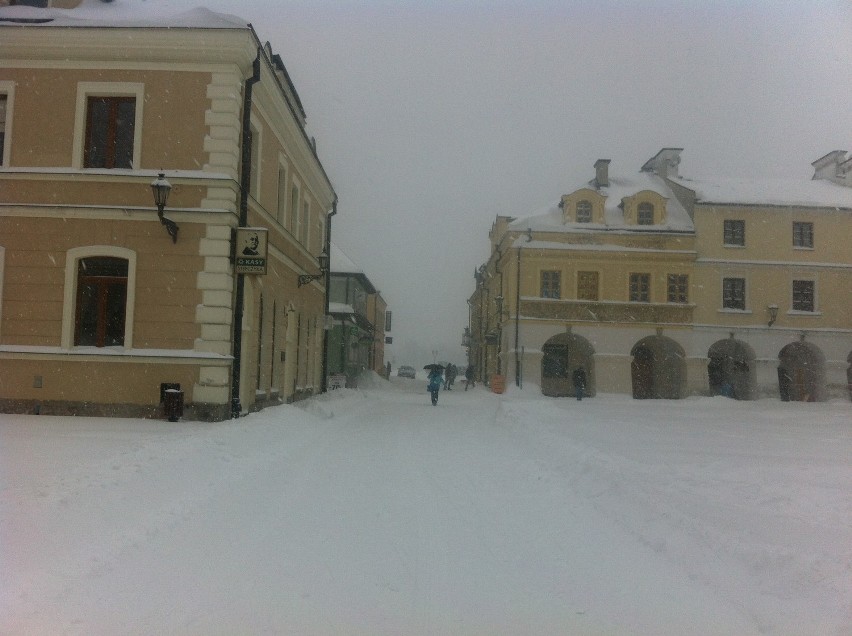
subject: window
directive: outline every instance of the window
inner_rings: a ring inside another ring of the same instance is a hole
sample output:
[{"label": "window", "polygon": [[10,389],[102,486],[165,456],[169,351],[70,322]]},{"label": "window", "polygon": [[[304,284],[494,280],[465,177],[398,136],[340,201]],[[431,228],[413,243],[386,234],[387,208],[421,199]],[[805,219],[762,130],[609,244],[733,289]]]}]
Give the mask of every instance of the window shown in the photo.
[{"label": "window", "polygon": [[561,295],[560,291],[560,272],[556,271],[541,271],[541,298],[546,298],[559,299]]},{"label": "window", "polygon": [[598,301],[599,276],[598,272],[584,271],[577,272],[577,300]]},{"label": "window", "polygon": [[745,310],[746,306],[745,299],[745,279],[741,278],[723,278],[723,308],[730,309]]},{"label": "window", "polygon": [[279,164],[278,177],[277,200],[277,220],[283,227],[287,221],[286,213],[287,201],[286,167],[283,165]]},{"label": "window", "polygon": [[745,222],[742,220],[725,220],[724,223],[723,239],[724,245],[745,246]]},{"label": "window", "polygon": [[670,303],[684,303],[688,302],[688,276],[680,274],[669,274],[667,277],[667,301]]},{"label": "window", "polygon": [[638,205],[637,214],[637,225],[654,225],[654,205],[648,202],[643,202]]},{"label": "window", "polygon": [[812,280],[793,280],[793,299],[792,308],[794,311],[815,312],[815,282]]},{"label": "window", "polygon": [[814,246],[813,223],[809,222],[793,222],[793,246],[803,248],[813,248]]},{"label": "window", "polygon": [[250,166],[250,191],[255,200],[258,200],[260,196],[261,164],[261,132],[260,125],[252,118],[250,125],[250,141],[251,145]]},{"label": "window", "polygon": [[581,223],[590,223],[592,220],[592,204],[587,200],[582,200],[577,203],[576,210],[576,222]]},{"label": "window", "polygon": [[299,226],[299,241],[306,247],[308,247],[310,216],[310,204],[306,199],[302,205],[302,215]]},{"label": "window", "polygon": [[298,229],[299,204],[300,194],[298,186],[294,184],[291,189],[290,208],[290,220],[289,229],[292,235],[296,236]]},{"label": "window", "polygon": [[8,95],[4,93],[0,93],[0,166],[6,165],[4,160],[5,150],[5,136],[7,117],[7,113]]},{"label": "window", "polygon": [[650,274],[640,273],[630,273],[629,292],[629,300],[632,302],[650,302]]},{"label": "window", "polygon": [[97,97],[89,96],[87,102],[86,129],[85,137],[84,168],[122,168],[129,169],[133,167],[136,109],[136,97]]},{"label": "window", "polygon": [[78,260],[75,328],[74,345],[94,347],[123,346],[125,341],[125,322],[127,301],[128,263],[127,259],[112,257],[91,257]]}]

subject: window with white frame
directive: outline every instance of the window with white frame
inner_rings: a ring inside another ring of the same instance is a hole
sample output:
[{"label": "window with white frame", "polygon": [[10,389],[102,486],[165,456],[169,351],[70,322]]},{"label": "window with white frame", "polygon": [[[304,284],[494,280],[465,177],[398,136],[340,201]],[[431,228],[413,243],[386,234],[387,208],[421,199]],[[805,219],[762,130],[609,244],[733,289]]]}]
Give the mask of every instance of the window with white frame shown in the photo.
[{"label": "window with white frame", "polygon": [[66,260],[61,342],[61,347],[85,346],[102,347],[117,346],[132,347],[135,299],[136,255],[132,250],[113,246],[89,246],[69,249],[66,255]]},{"label": "window with white frame", "polygon": [[75,309],[74,345],[100,347],[121,346],[125,345],[125,334],[128,276],[129,264],[127,259],[107,256],[80,258],[77,265],[77,287]]},{"label": "window with white frame", "polygon": [[814,248],[814,238],[813,223],[809,222],[793,222],[792,228],[793,230],[793,246],[800,248]]},{"label": "window with white frame", "polygon": [[746,282],[744,278],[732,278],[723,278],[723,301],[722,305],[724,309],[746,310]]},{"label": "window with white frame", "polygon": [[299,240],[307,249],[310,235],[310,203],[305,196],[302,205],[302,214],[299,226]]},{"label": "window with white frame", "polygon": [[745,246],[745,222],[742,220],[724,220],[723,225],[723,244],[729,246]]},{"label": "window with white frame", "polygon": [[77,87],[77,97],[73,146],[72,164],[74,168],[127,169],[140,168],[144,98],[144,85],[140,83],[102,82],[78,82]]},{"label": "window with white frame", "polygon": [[792,308],[795,311],[810,312],[815,312],[815,281],[811,280],[794,280],[792,283]]},{"label": "window with white frame", "polygon": [[261,186],[261,159],[262,155],[261,151],[262,141],[261,128],[260,123],[252,117],[250,125],[251,144],[250,167],[250,190],[253,197],[258,200],[260,196]]},{"label": "window with white frame", "polygon": [[293,236],[297,236],[298,230],[298,223],[300,207],[299,203],[300,201],[300,193],[299,186],[295,183],[291,186],[290,205],[290,219],[288,228]]},{"label": "window with white frame", "polygon": [[561,295],[561,276],[559,271],[542,271],[541,275],[540,298],[560,299]]},{"label": "window with white frame", "polygon": [[629,279],[629,300],[632,302],[650,302],[650,274],[644,273],[631,273]]},{"label": "window with white frame", "polygon": [[577,271],[577,300],[597,301],[599,298],[599,273],[596,271]]},{"label": "window with white frame", "polygon": [[287,187],[287,170],[286,166],[283,162],[279,163],[277,191],[277,220],[282,226],[286,226],[287,220],[287,200],[288,196]]},{"label": "window with white frame", "polygon": [[670,303],[688,303],[688,275],[684,274],[667,274],[667,301]]}]

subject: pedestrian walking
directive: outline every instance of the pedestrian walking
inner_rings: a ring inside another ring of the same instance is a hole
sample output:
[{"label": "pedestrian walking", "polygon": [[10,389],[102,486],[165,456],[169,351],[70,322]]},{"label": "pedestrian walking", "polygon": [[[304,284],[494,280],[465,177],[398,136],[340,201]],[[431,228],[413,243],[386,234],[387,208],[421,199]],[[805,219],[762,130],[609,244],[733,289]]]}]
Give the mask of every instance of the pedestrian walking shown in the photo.
[{"label": "pedestrian walking", "polygon": [[581,401],[585,391],[587,378],[584,368],[579,367],[574,370],[572,377],[577,400]]},{"label": "pedestrian walking", "polygon": [[458,372],[456,365],[449,363],[445,372],[446,381],[445,388],[447,390],[451,390]]},{"label": "pedestrian walking", "polygon": [[475,387],[475,370],[473,365],[469,364],[465,371],[465,376],[466,382],[465,387],[465,391],[471,387]]},{"label": "pedestrian walking", "polygon": [[437,405],[439,391],[443,383],[443,367],[439,365],[428,365],[429,373],[427,377],[428,383],[427,387],[431,397],[432,406]]}]

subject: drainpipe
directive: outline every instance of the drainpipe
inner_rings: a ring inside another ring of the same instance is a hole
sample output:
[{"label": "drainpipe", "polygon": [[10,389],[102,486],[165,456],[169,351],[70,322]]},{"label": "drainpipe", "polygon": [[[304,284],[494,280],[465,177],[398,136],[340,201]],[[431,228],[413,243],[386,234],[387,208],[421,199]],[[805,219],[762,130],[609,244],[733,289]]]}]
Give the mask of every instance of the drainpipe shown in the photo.
[{"label": "drainpipe", "polygon": [[329,337],[329,330],[326,324],[329,312],[330,290],[331,258],[331,252],[330,245],[332,218],[337,214],[338,196],[335,194],[332,206],[332,211],[327,215],[325,246],[325,252],[329,257],[327,269],[325,276],[325,287],[323,331],[322,361],[321,370],[322,375],[321,380],[321,393],[327,392],[327,368]]},{"label": "drainpipe", "polygon": [[[238,227],[247,227],[248,198],[251,181],[251,169],[252,141],[250,121],[253,85],[260,80],[260,61],[261,49],[259,48],[253,64],[253,75],[245,81],[243,111],[241,159],[240,202]],[[236,274],[236,293],[234,313],[233,338],[233,353],[231,395],[231,418],[235,419],[241,417],[240,386],[242,343],[242,327],[244,308],[244,274]]]}]

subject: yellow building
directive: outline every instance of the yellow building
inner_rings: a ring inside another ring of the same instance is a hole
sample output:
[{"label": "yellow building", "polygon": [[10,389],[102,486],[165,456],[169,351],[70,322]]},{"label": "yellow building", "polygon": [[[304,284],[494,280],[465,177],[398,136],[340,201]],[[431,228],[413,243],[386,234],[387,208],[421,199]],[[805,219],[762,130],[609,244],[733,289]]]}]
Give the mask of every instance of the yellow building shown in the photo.
[{"label": "yellow building", "polygon": [[518,385],[531,384],[552,396],[574,395],[573,371],[582,368],[587,378],[585,393],[629,393],[638,398],[678,398],[693,394],[727,395],[742,399],[773,395],[792,400],[820,400],[846,393],[852,341],[852,248],[844,238],[852,233],[852,181],[845,152],[834,152],[816,161],[813,181],[714,180],[694,181],[678,176],[681,149],[665,148],[634,173],[610,175],[610,160],[596,161],[594,178],[565,194],[555,207],[525,218],[498,217],[491,229],[491,258],[476,271],[476,289],[470,299],[471,360],[483,380],[500,374]]},{"label": "yellow building", "polygon": [[[165,389],[179,385],[187,418],[217,420],[320,391],[322,384],[326,274],[320,270],[327,247],[326,221],[335,208],[336,196],[305,128],[305,113],[283,63],[245,21],[197,8],[168,20],[135,18],[126,24],[73,17],[73,11],[0,6],[0,232],[0,407],[3,411],[160,416]],[[171,186],[164,208],[159,213],[151,190],[153,185]]]}]

